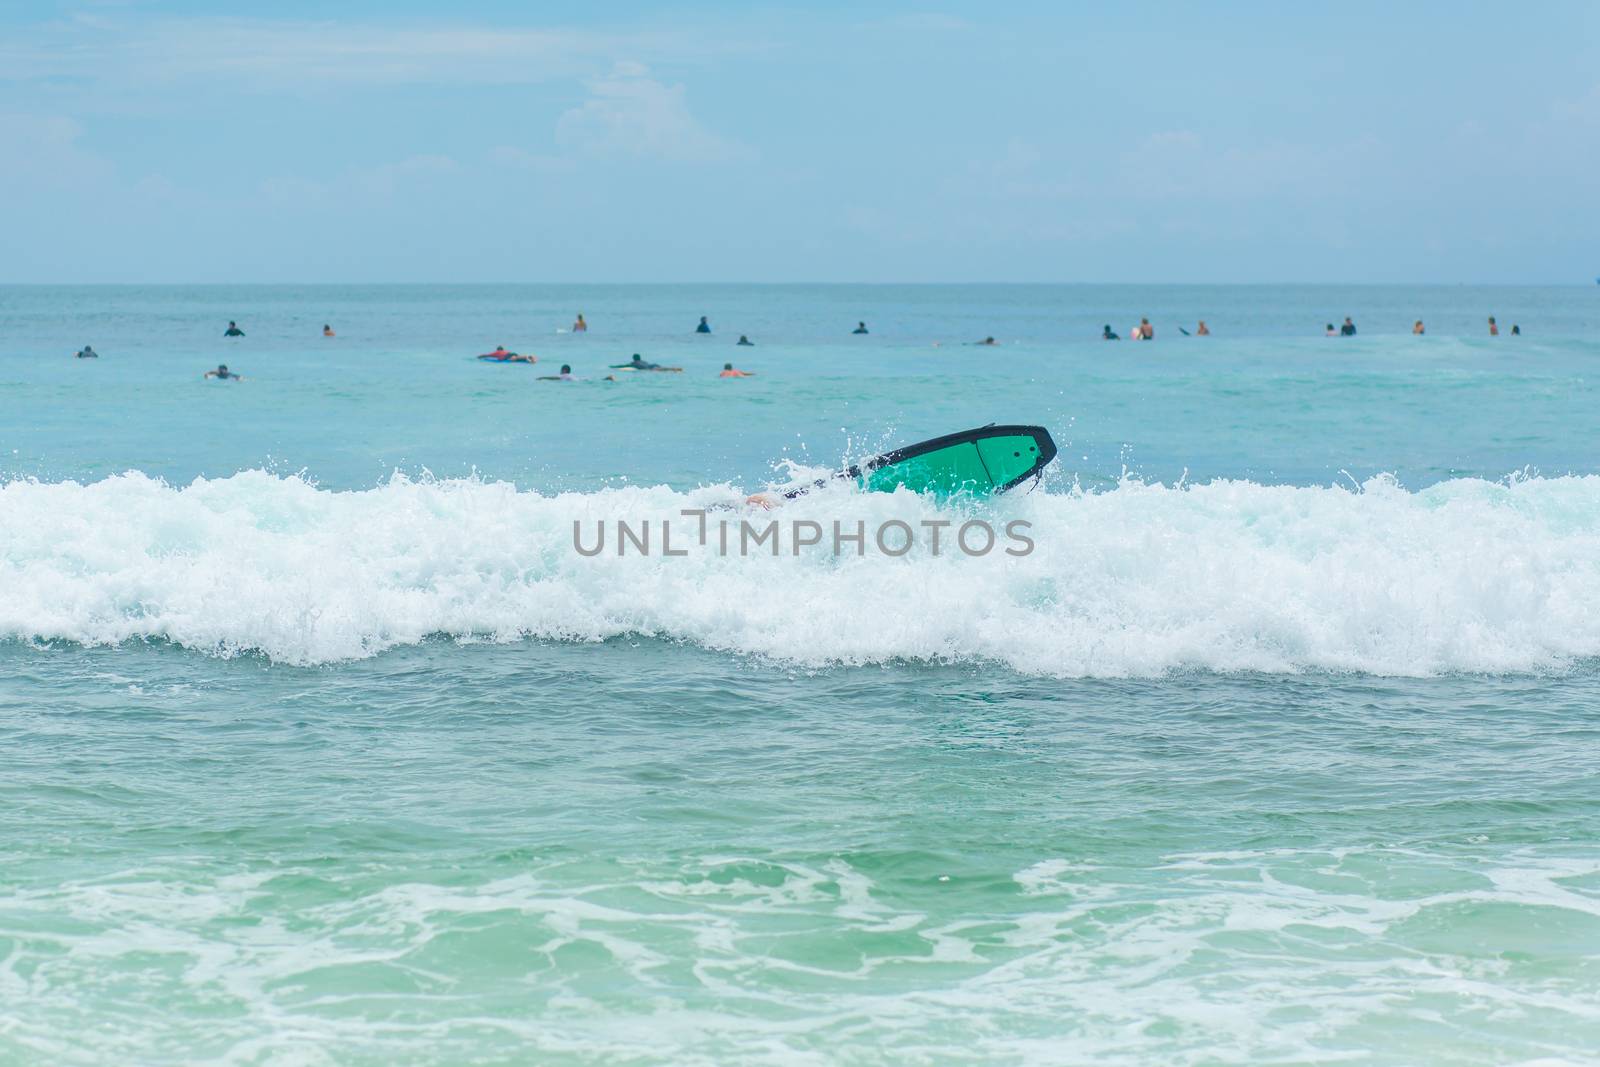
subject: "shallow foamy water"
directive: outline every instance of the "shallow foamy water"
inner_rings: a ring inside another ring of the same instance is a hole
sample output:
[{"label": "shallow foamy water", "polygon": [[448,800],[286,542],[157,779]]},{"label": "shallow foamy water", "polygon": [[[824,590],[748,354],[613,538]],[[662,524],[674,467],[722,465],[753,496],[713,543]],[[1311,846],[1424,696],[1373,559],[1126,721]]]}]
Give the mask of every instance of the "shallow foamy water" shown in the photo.
[{"label": "shallow foamy water", "polygon": [[602,644],[418,645],[338,668],[282,668],[249,656],[221,662],[172,648],[6,650],[0,832],[8,842],[0,926],[8,1056],[57,1062],[381,1063],[410,1057],[437,1062],[900,1062],[907,1056],[1004,1062],[1322,1060],[1359,1050],[1371,1062],[1579,1059],[1600,1041],[1593,949],[1600,934],[1600,854],[1593,846],[1600,726],[1592,677],[1404,682],[1324,676],[1061,681],[968,667],[850,668],[791,674],[666,641],[614,640]]}]

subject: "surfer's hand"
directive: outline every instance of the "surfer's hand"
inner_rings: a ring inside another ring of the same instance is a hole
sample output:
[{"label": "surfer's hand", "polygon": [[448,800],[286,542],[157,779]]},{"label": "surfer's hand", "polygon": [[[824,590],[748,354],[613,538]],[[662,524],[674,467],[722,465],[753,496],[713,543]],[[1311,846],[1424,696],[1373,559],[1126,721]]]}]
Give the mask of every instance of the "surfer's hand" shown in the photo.
[{"label": "surfer's hand", "polygon": [[765,494],[758,493],[753,494],[746,498],[745,503],[748,506],[753,506],[758,507],[764,510],[770,510],[777,505]]}]

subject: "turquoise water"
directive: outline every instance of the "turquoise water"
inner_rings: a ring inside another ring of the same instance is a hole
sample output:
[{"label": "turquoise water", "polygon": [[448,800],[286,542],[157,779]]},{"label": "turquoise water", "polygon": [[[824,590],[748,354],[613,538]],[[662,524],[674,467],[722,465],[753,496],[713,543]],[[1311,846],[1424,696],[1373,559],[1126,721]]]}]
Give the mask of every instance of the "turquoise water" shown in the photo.
[{"label": "turquoise water", "polygon": [[[837,1063],[1586,1062],[1600,1042],[1600,539],[1600,289],[1226,287],[30,288],[0,290],[0,1063]],[[1056,468],[1036,491],[980,504],[828,491],[780,509],[782,521],[1029,521],[1031,555],[795,555],[579,556],[572,522],[662,520],[699,505],[743,519],[742,496],[904,442],[991,421],[1042,422],[1062,446]],[[636,350],[684,373],[595,379]],[[537,367],[481,365],[470,357],[499,343],[540,355]],[[1097,342],[1145,314],[1158,328],[1154,344]],[[1363,331],[1350,341],[1320,336],[1348,313]],[[535,382],[568,361],[585,382]],[[220,359],[248,380],[201,382]],[[717,380],[729,359],[758,377]],[[1203,316],[1213,338],[1178,336]],[[559,333],[582,310],[589,334]]]}]

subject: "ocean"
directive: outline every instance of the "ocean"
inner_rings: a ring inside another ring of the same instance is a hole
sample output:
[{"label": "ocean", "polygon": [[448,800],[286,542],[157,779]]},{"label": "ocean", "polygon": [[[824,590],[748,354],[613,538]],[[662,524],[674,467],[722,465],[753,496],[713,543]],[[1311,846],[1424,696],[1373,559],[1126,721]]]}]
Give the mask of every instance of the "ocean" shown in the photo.
[{"label": "ocean", "polygon": [[[0,1064],[845,1064],[1582,1063],[1600,1040],[1600,288],[1247,286],[303,286],[0,287]],[[1039,485],[983,502],[826,488],[767,512],[742,501],[898,445],[991,422],[1044,424],[1061,448]],[[688,511],[722,522],[873,529],[1025,525],[1030,552],[795,546],[661,551],[659,528]],[[621,521],[658,530],[651,552],[582,554],[574,538]],[[636,352],[682,373],[606,373]],[[498,344],[539,357],[535,366],[474,360]],[[1153,343],[1098,341],[1149,316]],[[1324,338],[1348,314],[1359,335]],[[579,381],[539,381],[568,362]],[[203,380],[221,362],[245,380]],[[727,361],[756,377],[718,379]]]}]

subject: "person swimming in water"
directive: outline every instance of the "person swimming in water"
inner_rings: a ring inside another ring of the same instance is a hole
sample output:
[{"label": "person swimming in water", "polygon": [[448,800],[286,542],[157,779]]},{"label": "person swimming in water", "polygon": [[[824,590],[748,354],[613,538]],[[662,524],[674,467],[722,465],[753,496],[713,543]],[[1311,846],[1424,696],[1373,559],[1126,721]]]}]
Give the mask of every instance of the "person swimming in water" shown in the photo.
[{"label": "person swimming in water", "polygon": [[1139,340],[1152,340],[1154,335],[1153,328],[1146,317],[1141,319],[1137,332]]},{"label": "person swimming in water", "polygon": [[1488,331],[1490,336],[1498,336],[1499,332],[1495,316],[1489,316],[1487,321],[1488,323]]},{"label": "person swimming in water", "polygon": [[563,364],[559,374],[555,376],[541,376],[535,380],[572,381],[576,380],[573,375],[571,370],[571,366],[567,364]]},{"label": "person swimming in water", "polygon": [[741,334],[737,343],[737,346],[753,346],[753,342],[748,339],[747,335]]},{"label": "person swimming in water", "polygon": [[1416,320],[1412,329],[1412,334],[1419,336],[1425,335],[1425,327],[1422,320]]},{"label": "person swimming in water", "polygon": [[754,373],[735,369],[731,363],[725,363],[723,370],[719,373],[719,378],[738,378],[754,376]]},{"label": "person swimming in water", "polygon": [[572,327],[574,333],[587,331],[587,325],[583,313],[578,313],[575,321]]},{"label": "person swimming in water", "polygon": [[1204,320],[1199,320],[1197,325],[1196,336],[1210,336],[1211,332]]},{"label": "person swimming in water", "polygon": [[978,346],[996,346],[999,344],[993,336],[987,336],[984,340],[976,342],[971,342],[970,344]]},{"label": "person swimming in water", "polygon": [[245,380],[243,376],[230,371],[226,364],[219,364],[215,370],[205,372],[203,377],[207,379],[214,377],[220,380],[231,380],[240,381]]},{"label": "person swimming in water", "polygon": [[855,335],[865,335],[869,333],[864,321],[859,321],[856,329],[851,332]]},{"label": "person swimming in water", "polygon": [[1325,327],[1325,337],[1333,337],[1338,336],[1338,332],[1332,323],[1328,323]]},{"label": "person swimming in water", "polygon": [[1346,316],[1343,323],[1340,328],[1339,333],[1341,337],[1348,337],[1357,335],[1357,329],[1350,316]]},{"label": "person swimming in water", "polygon": [[710,334],[712,331],[706,316],[702,316],[695,330],[696,333],[705,334]]},{"label": "person swimming in water", "polygon": [[81,350],[77,352],[75,358],[84,359],[98,358],[98,353],[96,353],[90,345],[85,345]]},{"label": "person swimming in water", "polygon": [[329,324],[325,324],[322,330],[322,336],[330,338],[335,336],[335,332]]},{"label": "person swimming in water", "polygon": [[1521,336],[1520,326],[1514,323],[1510,332],[1511,336]]},{"label": "person swimming in water", "polygon": [[240,330],[235,321],[230,320],[228,327],[224,334],[225,337],[241,337],[245,336],[244,331]]},{"label": "person swimming in water", "polygon": [[1119,335],[1113,331],[1109,324],[1104,324],[1102,332],[1102,340],[1112,341],[1120,339]]},{"label": "person swimming in water", "polygon": [[629,363],[610,365],[612,369],[625,369],[639,371],[681,372],[682,367],[666,367],[653,362],[644,361],[639,353],[634,353]]}]

